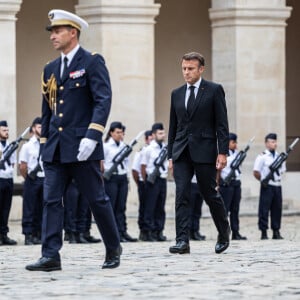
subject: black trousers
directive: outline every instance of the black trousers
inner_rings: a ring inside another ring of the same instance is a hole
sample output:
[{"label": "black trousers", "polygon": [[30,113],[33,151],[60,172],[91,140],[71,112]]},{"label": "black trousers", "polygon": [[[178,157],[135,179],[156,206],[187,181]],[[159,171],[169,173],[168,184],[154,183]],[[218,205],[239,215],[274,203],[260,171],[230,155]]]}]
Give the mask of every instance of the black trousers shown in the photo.
[{"label": "black trousers", "polygon": [[239,180],[233,180],[228,186],[222,185],[222,180],[221,183],[220,188],[220,192],[224,201],[225,206],[227,214],[229,215],[230,221],[230,225],[233,232],[235,231],[235,232],[239,231],[239,212],[241,197],[241,181]]},{"label": "black trousers", "polygon": [[190,214],[190,231],[192,232],[196,232],[200,231],[200,220],[202,213],[203,196],[201,194],[198,187],[197,183],[192,182],[191,185],[191,194],[190,205],[191,209]]},{"label": "black trousers", "polygon": [[260,191],[259,206],[259,216],[258,225],[260,230],[268,230],[268,224],[269,212],[271,216],[271,230],[279,230],[281,226],[282,206],[282,191],[281,186],[273,186],[269,185],[265,187],[261,185]]},{"label": "black trousers", "polygon": [[12,202],[13,188],[13,179],[11,178],[8,179],[4,178],[0,178],[0,234],[7,234],[9,230],[8,223],[9,216]]},{"label": "black trousers", "polygon": [[22,210],[23,208],[22,221],[22,233],[26,235],[27,234],[36,234],[41,233],[42,225],[43,198],[43,190],[44,178],[38,177],[34,180],[27,176],[24,183],[23,196],[23,203]]},{"label": "black trousers", "polygon": [[144,216],[145,208],[146,194],[145,183],[142,181],[138,181],[138,196],[139,200],[138,219],[138,225],[140,230],[145,230],[145,225]]},{"label": "black trousers", "polygon": [[144,209],[144,219],[145,225],[144,229],[148,231],[163,231],[165,223],[166,214],[165,213],[165,207],[167,187],[167,182],[165,178],[157,178],[154,184],[147,181],[146,184],[146,195],[147,193]]},{"label": "black trousers", "polygon": [[112,175],[110,179],[105,181],[105,190],[110,199],[112,207],[114,212],[117,225],[120,234],[127,232],[126,213],[126,206],[128,191],[128,183],[127,174],[123,175]]},{"label": "black trousers", "polygon": [[201,193],[208,206],[221,240],[228,241],[229,225],[223,200],[220,194],[216,190],[216,169],[215,164],[199,164],[192,161],[188,148],[186,148],[177,160],[173,162],[173,170],[176,187],[176,200],[175,204],[176,214],[176,241],[182,241],[189,242],[190,208],[191,180],[194,174],[196,174],[198,185]]},{"label": "black trousers", "polygon": [[84,161],[73,163],[62,163],[56,162],[50,163],[44,162],[45,177],[44,186],[44,202],[42,232],[42,256],[59,259],[59,251],[62,246],[62,234],[64,214],[64,210],[62,197],[66,186],[66,183],[70,181],[70,178],[74,178],[80,193],[87,199],[104,242],[105,247],[107,251],[115,250],[119,247],[120,239],[115,220],[111,204],[104,190],[104,186],[100,170],[100,161]]}]

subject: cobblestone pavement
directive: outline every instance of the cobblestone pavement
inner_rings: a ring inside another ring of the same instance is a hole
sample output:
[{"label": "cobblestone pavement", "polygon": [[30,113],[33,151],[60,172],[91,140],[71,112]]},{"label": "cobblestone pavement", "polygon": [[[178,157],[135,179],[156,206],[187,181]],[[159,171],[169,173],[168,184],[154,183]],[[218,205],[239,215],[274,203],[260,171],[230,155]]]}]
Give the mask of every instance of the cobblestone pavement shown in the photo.
[{"label": "cobblestone pavement", "polygon": [[[201,219],[201,232],[207,236],[207,240],[203,242],[191,241],[191,255],[170,255],[168,249],[174,242],[174,219],[168,219],[165,232],[168,237],[168,242],[154,243],[139,242],[135,243],[124,243],[121,265],[118,269],[110,270],[102,270],[101,266],[104,259],[104,252],[103,243],[83,245],[77,244],[65,244],[61,252],[63,270],[49,273],[41,272],[29,272],[24,269],[25,265],[36,260],[40,255],[40,246],[23,246],[23,237],[20,233],[20,222],[11,222],[10,237],[18,239],[18,246],[0,246],[0,299],[100,299],[266,299],[300,299],[300,216],[284,216],[281,233],[286,239],[278,241],[271,240],[260,241],[260,234],[257,229],[257,217],[241,217],[241,233],[248,236],[248,241],[232,241],[229,249],[223,254],[218,255],[213,252],[216,238],[216,232],[210,218]],[[129,233],[137,236],[136,222],[135,218],[129,218]],[[93,234],[97,235],[95,225],[93,225]]]}]

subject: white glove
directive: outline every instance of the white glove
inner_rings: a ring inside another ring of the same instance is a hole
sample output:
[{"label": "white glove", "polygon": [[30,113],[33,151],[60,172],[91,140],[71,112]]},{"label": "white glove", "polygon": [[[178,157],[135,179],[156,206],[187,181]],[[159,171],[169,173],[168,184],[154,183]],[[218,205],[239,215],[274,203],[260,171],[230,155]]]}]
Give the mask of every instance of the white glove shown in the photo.
[{"label": "white glove", "polygon": [[79,148],[79,152],[77,156],[78,161],[84,161],[88,159],[95,149],[98,142],[94,140],[87,138],[83,138],[80,143]]}]

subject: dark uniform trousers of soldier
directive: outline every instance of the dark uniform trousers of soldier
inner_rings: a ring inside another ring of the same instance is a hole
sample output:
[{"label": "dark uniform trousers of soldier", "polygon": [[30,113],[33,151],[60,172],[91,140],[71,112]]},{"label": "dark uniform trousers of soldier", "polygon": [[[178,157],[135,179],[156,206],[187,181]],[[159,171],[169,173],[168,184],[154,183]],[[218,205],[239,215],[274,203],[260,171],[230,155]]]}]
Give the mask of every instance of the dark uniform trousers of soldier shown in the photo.
[{"label": "dark uniform trousers of soldier", "polygon": [[144,214],[145,216],[145,206],[146,190],[145,184],[143,181],[139,180],[138,183],[138,194],[139,202],[138,221],[138,225],[141,232],[143,232],[146,230],[145,227]]},{"label": "dark uniform trousers of soldier", "polygon": [[241,181],[239,180],[232,180],[229,185],[226,185],[222,183],[222,179],[221,178],[220,187],[220,192],[224,201],[225,206],[227,214],[229,215],[231,228],[232,232],[239,232],[239,210],[241,198]]},{"label": "dark uniform trousers of soldier", "polygon": [[8,226],[8,222],[10,210],[11,209],[13,190],[13,179],[11,178],[0,178],[0,236],[4,235],[5,236],[6,236],[9,230]]},{"label": "dark uniform trousers of soldier", "polygon": [[39,241],[41,237],[42,216],[43,206],[43,189],[44,177],[36,177],[35,179],[31,179],[27,174],[24,184],[23,195],[23,205],[22,228],[22,233],[26,236],[32,235],[34,239],[29,239],[28,242],[31,243],[34,241]]},{"label": "dark uniform trousers of soldier", "polygon": [[118,175],[114,173],[109,180],[105,180],[105,190],[110,199],[113,209],[115,216],[118,229],[121,237],[127,232],[126,213],[125,215],[126,209],[126,204],[128,192],[128,183],[127,174]]},{"label": "dark uniform trousers of soldier", "polygon": [[282,205],[282,193],[281,186],[276,186],[268,185],[265,187],[261,185],[260,191],[259,206],[259,220],[258,224],[261,231],[266,231],[268,228],[268,217],[270,211],[271,217],[271,228],[273,231],[277,231],[281,228]]},{"label": "dark uniform trousers of soldier", "polygon": [[198,187],[197,183],[192,182],[191,185],[191,194],[190,205],[191,209],[190,218],[190,234],[201,231],[200,230],[200,220],[202,213],[203,196],[201,194]]},{"label": "dark uniform trousers of soldier", "polygon": [[165,207],[167,187],[167,183],[166,178],[157,177],[153,185],[151,182],[146,181],[145,192],[146,190],[146,200],[144,206],[144,221],[145,225],[144,227],[146,232],[152,232],[153,238],[157,238],[159,234],[164,230],[166,216],[165,211]]},{"label": "dark uniform trousers of soldier", "polygon": [[[61,56],[45,66],[43,79],[44,95],[42,110],[42,131],[41,144],[45,143],[42,150],[42,157],[44,164],[45,177],[44,186],[44,202],[42,232],[42,253],[43,257],[59,259],[59,251],[62,246],[62,233],[64,217],[64,209],[62,201],[62,197],[67,183],[73,178],[76,182],[79,192],[86,197],[93,214],[99,230],[103,238],[107,253],[117,251],[121,245],[110,201],[105,193],[100,168],[100,160],[103,159],[102,134],[109,113],[111,100],[111,93],[109,77],[103,58],[97,54],[93,55],[80,47],[74,56],[68,68],[68,76],[60,77],[61,66]],[[95,149],[87,161],[78,161],[77,157],[80,142],[82,138],[86,138],[98,141]],[[53,85],[57,87],[56,96],[57,101],[53,102],[53,95],[49,91]]]}]

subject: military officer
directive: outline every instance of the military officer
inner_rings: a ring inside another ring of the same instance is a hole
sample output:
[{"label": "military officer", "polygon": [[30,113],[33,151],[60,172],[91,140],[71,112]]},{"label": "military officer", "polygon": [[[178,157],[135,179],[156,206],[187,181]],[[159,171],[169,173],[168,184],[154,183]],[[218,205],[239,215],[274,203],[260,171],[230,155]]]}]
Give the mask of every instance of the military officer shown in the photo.
[{"label": "military officer", "polygon": [[219,191],[223,198],[227,214],[229,214],[230,224],[232,232],[232,240],[246,240],[247,238],[239,233],[239,212],[241,197],[241,181],[240,179],[241,175],[238,170],[236,170],[235,179],[231,181],[228,185],[224,183],[224,180],[231,170],[230,166],[232,162],[236,157],[238,153],[237,148],[237,135],[234,133],[229,133],[229,155],[227,158],[227,164],[225,168],[221,172],[220,188]]},{"label": "military officer", "polygon": [[[8,221],[12,202],[13,190],[13,181],[14,165],[16,161],[15,151],[9,159],[10,163],[4,162],[3,168],[0,169],[0,245],[14,245],[18,243],[14,240],[9,238],[7,234],[9,232]],[[8,140],[9,134],[9,130],[8,126],[7,121],[3,120],[0,123],[0,159],[2,160],[3,156],[8,148],[9,144]]]},{"label": "military officer", "polygon": [[[267,231],[268,227],[268,218],[270,212],[271,218],[271,228],[273,231],[273,239],[283,239],[280,233],[282,210],[282,199],[281,178],[281,174],[286,171],[286,166],[284,162],[278,173],[274,173],[274,179],[268,182],[267,186],[261,185],[260,189],[259,206],[258,226],[261,233],[261,239],[268,239]],[[277,147],[277,137],[276,133],[269,133],[265,138],[265,143],[266,149],[259,155],[257,157],[254,164],[253,174],[255,178],[261,182],[268,174],[270,170],[269,167],[274,161],[278,157],[279,153],[276,151]]]},{"label": "military officer", "polygon": [[[135,242],[138,240],[130,236],[127,231],[126,214],[126,206],[128,191],[128,157],[126,157],[122,163],[118,166],[117,171],[113,174],[109,180],[105,179],[105,190],[109,197],[113,208],[116,219],[117,224],[120,235],[121,242]],[[104,172],[108,170],[112,167],[114,158],[125,146],[124,141],[123,143],[125,126],[121,122],[117,121],[111,123],[104,145],[104,155],[103,170]]]},{"label": "military officer", "polygon": [[39,142],[41,131],[41,118],[38,117],[33,120],[31,128],[32,135],[28,142],[23,145],[19,154],[19,166],[20,172],[24,179],[25,179],[23,191],[22,223],[22,232],[25,236],[25,245],[41,244],[41,228],[42,218],[43,196],[44,170],[43,171],[40,153],[40,142]]},{"label": "military officer", "polygon": [[84,49],[79,44],[79,38],[80,32],[88,27],[88,23],[77,15],[61,10],[54,10],[48,12],[51,23],[47,28],[50,32],[50,39],[54,48],[61,53],[60,57],[54,60],[45,66],[42,78],[43,97],[42,102],[42,130],[41,139],[42,149],[41,153],[45,172],[43,220],[42,227],[42,257],[35,263],[25,266],[28,271],[48,271],[61,270],[61,262],[59,252],[62,246],[63,209],[62,198],[65,187],[70,178],[74,178],[80,192],[87,198],[99,230],[103,238],[106,251],[105,261],[102,268],[114,268],[119,266],[121,251],[120,240],[112,208],[109,199],[105,193],[100,168],[100,161],[103,157],[102,136],[109,114],[111,105],[111,89],[109,75],[103,57],[98,54],[92,54]]},{"label": "military officer", "polygon": [[145,230],[144,213],[145,200],[146,196],[145,189],[145,183],[142,176],[141,171],[141,160],[143,153],[152,140],[152,132],[151,130],[147,130],[144,134],[145,138],[145,145],[138,151],[135,154],[132,165],[132,175],[135,182],[137,186],[138,192],[139,203],[138,218],[138,224],[140,231],[139,239],[143,241],[147,239]]},{"label": "military officer", "polygon": [[146,241],[166,241],[167,237],[163,235],[163,231],[165,223],[165,205],[167,188],[168,165],[167,160],[164,161],[159,169],[159,175],[155,180],[154,184],[147,181],[147,177],[155,170],[155,163],[162,149],[165,145],[164,141],[165,137],[165,131],[162,123],[155,123],[152,127],[152,131],[153,139],[143,153],[141,160],[141,171],[143,179],[145,183],[145,190],[146,196],[144,210],[144,216]]}]

